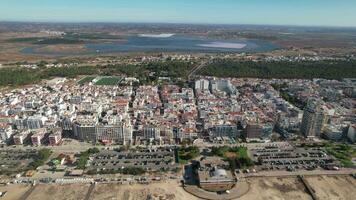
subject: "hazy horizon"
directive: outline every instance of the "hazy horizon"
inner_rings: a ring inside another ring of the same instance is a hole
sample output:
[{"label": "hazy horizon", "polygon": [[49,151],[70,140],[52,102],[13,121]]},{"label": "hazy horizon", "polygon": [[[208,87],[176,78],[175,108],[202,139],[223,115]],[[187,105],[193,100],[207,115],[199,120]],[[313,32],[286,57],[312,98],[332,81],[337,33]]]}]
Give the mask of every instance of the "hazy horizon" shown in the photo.
[{"label": "hazy horizon", "polygon": [[121,24],[125,24],[130,25],[128,24],[147,25],[151,24],[154,25],[184,25],[205,26],[250,26],[261,27],[265,26],[272,27],[285,27],[308,28],[324,28],[347,29],[356,29],[356,26],[348,26],[326,25],[303,25],[281,24],[243,24],[238,23],[234,24],[224,23],[205,23],[173,22],[143,22],[137,21],[129,22],[121,21],[123,22],[97,21],[30,21],[4,20],[0,20],[0,23],[20,23],[27,24],[25,23],[40,24],[45,24],[49,25],[54,24],[52,25],[59,24],[67,25],[74,24],[89,24],[87,25],[94,24],[92,25],[99,24],[106,24],[110,25]]},{"label": "hazy horizon", "polygon": [[338,1],[330,0],[300,0],[296,2],[289,2],[281,0],[270,0],[272,1],[258,0],[245,1],[239,0],[197,0],[193,1],[183,0],[172,0],[168,1],[162,0],[157,0],[153,2],[149,2],[142,0],[132,0],[128,2],[121,0],[79,0],[75,1],[65,0],[60,1],[44,0],[2,0],[0,10],[0,21],[5,22],[28,22],[51,23],[151,23],[174,24],[248,25],[303,26],[338,27],[356,27],[356,12],[353,11],[356,6],[356,1],[348,0],[342,0]]}]

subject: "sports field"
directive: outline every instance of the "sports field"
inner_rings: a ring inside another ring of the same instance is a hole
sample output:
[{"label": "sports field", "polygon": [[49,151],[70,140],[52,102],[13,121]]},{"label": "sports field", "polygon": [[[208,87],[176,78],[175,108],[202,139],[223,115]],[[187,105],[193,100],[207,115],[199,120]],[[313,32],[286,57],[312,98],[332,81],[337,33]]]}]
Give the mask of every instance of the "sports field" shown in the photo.
[{"label": "sports field", "polygon": [[95,79],[97,77],[93,76],[87,76],[78,81],[78,84],[82,85],[83,84],[88,83]]},{"label": "sports field", "polygon": [[118,85],[122,79],[121,77],[111,76],[109,77],[100,77],[96,79],[98,79],[95,83],[95,85]]}]

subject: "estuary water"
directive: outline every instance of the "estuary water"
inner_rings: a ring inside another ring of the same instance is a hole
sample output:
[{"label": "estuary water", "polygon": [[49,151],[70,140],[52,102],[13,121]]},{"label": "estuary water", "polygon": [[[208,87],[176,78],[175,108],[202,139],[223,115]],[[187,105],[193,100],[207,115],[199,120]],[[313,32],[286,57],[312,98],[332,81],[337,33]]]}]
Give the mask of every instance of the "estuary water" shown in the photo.
[{"label": "estuary water", "polygon": [[[278,46],[267,41],[247,39],[233,40],[212,39],[187,35],[161,34],[159,35],[145,34],[138,35],[127,37],[125,41],[121,42],[116,42],[88,43],[84,45],[89,52],[83,54],[92,53],[112,53],[135,52],[193,52],[210,53],[249,52],[264,52],[274,50],[279,48]],[[46,54],[46,52],[36,52],[36,47],[30,47],[22,50],[21,52],[25,54]],[[61,52],[60,54],[65,54],[65,52]]]}]

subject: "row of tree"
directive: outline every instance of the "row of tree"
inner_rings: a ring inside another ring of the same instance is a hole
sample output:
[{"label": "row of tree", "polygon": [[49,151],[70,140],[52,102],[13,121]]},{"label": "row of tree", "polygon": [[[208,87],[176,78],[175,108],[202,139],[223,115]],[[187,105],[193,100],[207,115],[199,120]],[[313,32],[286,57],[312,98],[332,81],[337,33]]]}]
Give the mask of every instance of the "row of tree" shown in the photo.
[{"label": "row of tree", "polygon": [[122,64],[101,66],[90,66],[72,67],[50,68],[46,68],[43,63],[44,62],[39,63],[39,68],[35,69],[21,68],[22,67],[4,68],[0,69],[0,86],[17,86],[36,83],[42,80],[54,77],[64,77],[73,78],[79,75],[106,75],[110,76],[114,75],[123,74],[139,78],[142,83],[149,83],[157,81],[159,77],[164,76],[173,77],[171,78],[185,77],[192,67],[192,63],[179,61],[168,61],[164,62],[150,62],[139,65]]},{"label": "row of tree", "polygon": [[330,61],[307,61],[299,62],[277,61],[270,62],[264,61],[255,62],[253,61],[239,61],[231,59],[216,59],[210,64],[199,71],[198,74],[210,76],[227,77],[240,77],[263,78],[284,78],[288,79],[295,78],[305,79],[322,78],[331,79],[352,78],[356,77],[356,60],[348,60],[340,61],[336,60]]},{"label": "row of tree", "polygon": [[73,78],[79,75],[91,75],[96,74],[100,71],[95,67],[74,67],[52,68],[44,68],[32,69],[15,67],[13,68],[4,68],[0,69],[0,86],[16,86],[36,83],[44,79],[48,79],[54,77],[64,77]]}]

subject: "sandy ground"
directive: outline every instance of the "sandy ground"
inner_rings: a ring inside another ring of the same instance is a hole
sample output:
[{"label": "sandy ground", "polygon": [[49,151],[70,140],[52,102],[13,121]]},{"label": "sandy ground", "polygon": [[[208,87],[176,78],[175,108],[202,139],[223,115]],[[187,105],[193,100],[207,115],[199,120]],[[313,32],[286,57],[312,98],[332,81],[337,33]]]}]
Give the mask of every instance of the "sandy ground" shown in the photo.
[{"label": "sandy ground", "polygon": [[[136,185],[100,184],[96,185],[90,196],[89,200],[144,200],[148,199],[181,200],[197,200],[197,198],[184,191],[180,186],[179,182],[175,180],[164,183],[153,183],[149,185]],[[308,200],[312,197],[306,192],[304,187],[300,181],[296,178],[276,178],[249,178],[250,186],[250,190],[247,194],[235,200],[292,200],[296,199],[301,200]],[[317,197],[323,200],[353,200],[356,195],[356,179],[350,176],[311,176],[305,178],[316,192]],[[84,199],[89,188],[89,184],[56,185],[38,185],[28,198],[30,200],[80,200]],[[10,185],[8,186],[0,186],[0,191],[5,191],[9,192],[0,200],[17,200],[31,187],[22,185]]]},{"label": "sandy ground", "polygon": [[100,184],[96,186],[91,196],[90,200],[145,200],[150,198],[154,199],[177,200],[197,200],[197,198],[184,191],[182,187],[180,187],[178,181],[171,181],[168,183],[158,183],[147,185],[117,185],[109,184],[111,185],[104,184]]},{"label": "sandy ground", "polygon": [[306,177],[306,179],[311,186],[315,191],[316,192],[316,196],[320,198],[320,199],[341,200],[352,200],[356,199],[356,179],[350,176],[317,176],[319,177],[313,176],[315,177]]},{"label": "sandy ground", "polygon": [[7,192],[5,196],[1,198],[0,199],[3,200],[14,200],[19,199],[22,195],[26,193],[27,190],[29,190],[30,186],[22,185],[10,185],[8,186],[0,186],[0,191],[3,192]]},{"label": "sandy ground", "polygon": [[84,199],[87,192],[89,188],[89,184],[80,184],[60,185],[56,185],[52,184],[54,185],[38,185],[28,198],[28,200],[75,200]]},{"label": "sandy ground", "polygon": [[244,196],[243,196],[237,200],[292,200],[296,199],[301,200],[308,200],[312,198],[304,191],[304,187],[300,181],[296,178],[254,178],[249,180],[250,184],[250,191]]}]

